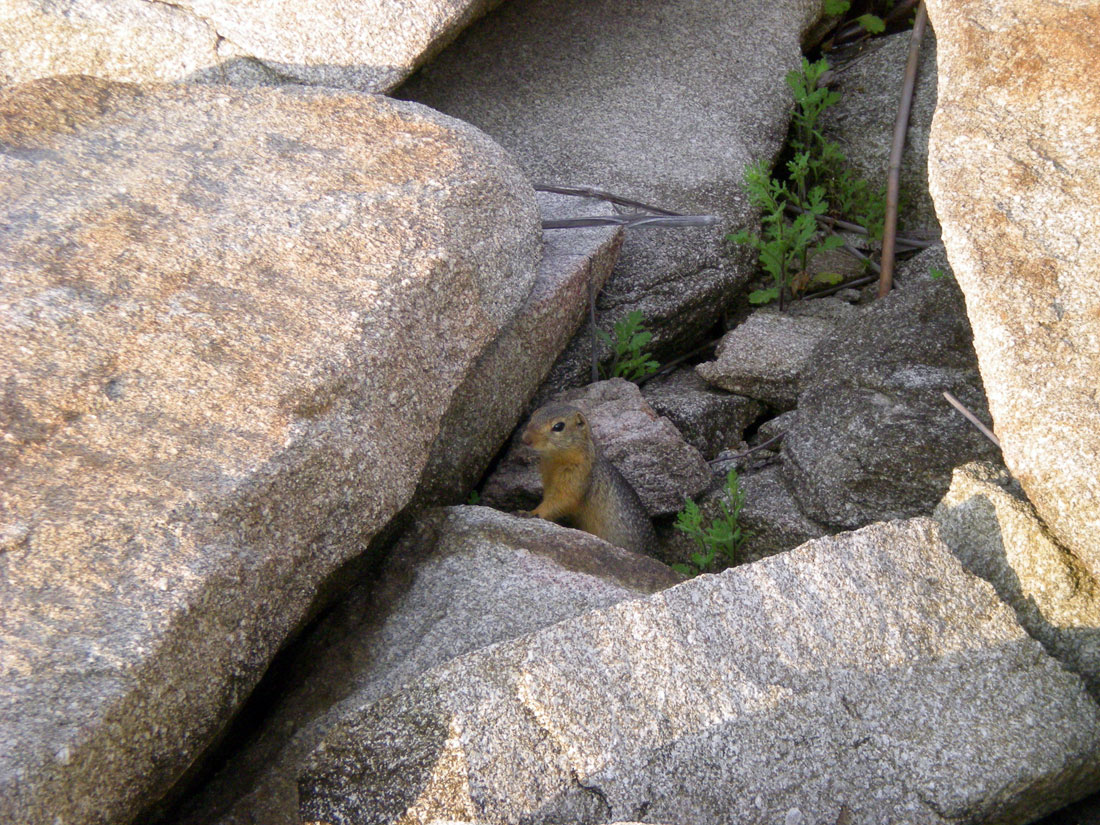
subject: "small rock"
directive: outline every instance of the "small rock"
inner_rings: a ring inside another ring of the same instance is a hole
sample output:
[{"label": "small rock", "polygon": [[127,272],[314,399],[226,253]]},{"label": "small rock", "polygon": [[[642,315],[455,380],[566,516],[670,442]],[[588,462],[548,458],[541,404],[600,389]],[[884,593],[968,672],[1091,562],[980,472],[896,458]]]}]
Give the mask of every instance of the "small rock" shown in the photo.
[{"label": "small rock", "polygon": [[692,368],[683,368],[647,382],[642,389],[643,397],[657,413],[668,418],[676,426],[687,442],[698,449],[706,459],[713,459],[721,450],[737,446],[741,442],[744,431],[764,410],[763,405],[753,399],[719,390],[703,381]]},{"label": "small rock", "polygon": [[777,409],[784,410],[794,408],[802,385],[802,376],[813,364],[814,349],[854,310],[846,303],[833,297],[794,303],[783,313],[776,307],[768,307],[755,312],[745,321],[724,336],[716,351],[716,360],[698,365],[695,370],[705,381],[719,388],[760,400]]}]

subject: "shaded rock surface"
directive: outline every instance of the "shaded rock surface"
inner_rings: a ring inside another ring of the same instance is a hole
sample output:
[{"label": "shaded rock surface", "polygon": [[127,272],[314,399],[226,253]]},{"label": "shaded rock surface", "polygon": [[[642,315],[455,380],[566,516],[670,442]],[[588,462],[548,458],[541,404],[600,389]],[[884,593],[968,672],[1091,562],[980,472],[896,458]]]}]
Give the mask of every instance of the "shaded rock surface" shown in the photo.
[{"label": "shaded rock surface", "polygon": [[793,303],[784,312],[772,306],[759,310],[724,336],[718,346],[715,360],[698,365],[695,370],[705,381],[719,388],[760,400],[777,409],[786,410],[793,408],[803,387],[803,375],[814,374],[817,367],[814,357],[816,347],[840,325],[851,322],[855,312],[849,304],[836,297]]},{"label": "shaded rock surface", "polygon": [[1100,784],[1100,711],[1077,676],[1066,671],[1023,631],[987,583],[967,573],[939,540],[932,520],[916,518],[810,542],[798,550],[580,616],[435,668],[414,685],[349,711],[329,732],[302,774],[299,787],[303,819],[337,823],[449,817],[490,822],[608,822],[630,817],[692,825],[719,822],[776,823],[796,808],[811,821],[835,821],[845,805],[852,823],[1023,822],[1080,796]]},{"label": "shaded rock surface", "polygon": [[830,528],[853,528],[878,520],[928,514],[948,489],[952,469],[965,461],[997,457],[997,449],[945,401],[942,391],[949,391],[980,418],[988,416],[959,287],[948,274],[939,279],[916,275],[937,267],[950,272],[941,250],[930,249],[905,264],[904,285],[864,308],[814,352],[814,370],[798,400],[798,413],[782,442],[783,468],[789,486],[807,516]]},{"label": "shaded rock surface", "polygon": [[777,464],[742,474],[740,480],[741,487],[745,495],[745,505],[740,518],[740,525],[752,534],[746,541],[742,551],[743,561],[750,562],[796,547],[809,540],[825,535],[828,530],[802,513],[783,476],[781,467]]},{"label": "shaded rock surface", "polygon": [[[875,189],[884,188],[889,169],[889,158],[898,106],[900,101],[910,42],[910,32],[906,31],[869,41],[865,51],[836,72],[830,88],[842,95],[840,101],[822,114],[820,124],[825,135],[839,144],[848,162]],[[939,235],[939,226],[928,187],[928,137],[936,104],[936,41],[933,33],[927,28],[921,44],[918,70],[900,172],[899,229],[922,235]]]},{"label": "shaded rock surface", "polygon": [[342,706],[372,702],[410,682],[432,667],[502,640],[510,639],[582,613],[653,592],[680,582],[681,578],[657,561],[617,548],[588,534],[539,520],[519,519],[480,506],[431,510],[419,518],[390,555],[376,585],[359,588],[326,620],[286,667],[294,681],[261,733],[230,762],[230,766],[161,824],[198,825],[261,822],[271,825],[299,823],[296,779],[299,766],[342,712]]},{"label": "shaded rock surface", "polygon": [[1100,576],[1100,223],[1095,194],[1100,184],[1100,86],[1095,81],[1096,54],[1100,51],[1100,7],[1089,1],[1034,4],[1017,0],[969,0],[948,3],[930,2],[929,13],[938,35],[939,103],[930,140],[929,177],[947,251],[966,300],[995,430],[1003,445],[1005,462],[1057,539],[1082,560],[1094,577]]},{"label": "shaded rock surface", "polygon": [[[456,394],[434,446],[412,506],[459,502],[480,479],[491,460],[504,445],[540,383],[586,315],[592,295],[603,285],[613,266],[623,238],[622,229],[602,227],[561,232],[545,231],[542,255],[534,287],[512,323],[487,348]],[[546,193],[536,193],[543,218],[579,214],[574,199]]]},{"label": "shaded rock surface", "polygon": [[944,540],[968,570],[991,582],[1000,596],[1016,611],[1020,623],[1055,656],[1084,678],[1094,697],[1100,695],[1100,588],[1078,559],[1055,542],[1018,486],[1003,468],[984,461],[955,469],[949,491],[933,512]]},{"label": "shaded rock surface", "polygon": [[657,377],[643,385],[642,394],[648,404],[660,415],[668,418],[680,432],[686,441],[700,451],[709,461],[724,449],[735,447],[741,442],[745,430],[764,410],[763,405],[754,399],[729,393],[709,385],[690,368],[680,368],[667,375]]},{"label": "shaded rock surface", "polygon": [[[727,3],[716,0],[675,0],[641,4],[625,0],[601,0],[579,4],[563,0],[511,0],[467,29],[457,41],[407,83],[398,93],[473,123],[502,143],[536,183],[589,186],[683,213],[719,215],[722,226],[687,229],[641,229],[628,233],[619,262],[598,303],[600,327],[607,331],[631,309],[641,310],[652,332],[658,357],[696,338],[719,318],[728,297],[754,273],[755,257],[745,248],[726,248],[725,230],[757,222],[740,184],[748,163],[775,158],[786,135],[790,99],[782,75],[800,64],[799,38],[820,15],[820,0]],[[583,383],[588,373],[589,345],[586,337],[577,337],[550,376],[550,387],[558,389]]]},{"label": "shaded rock surface", "polygon": [[[572,404],[581,410],[588,419],[594,437],[601,450],[635,489],[651,516],[676,512],[682,507],[684,496],[695,495],[711,483],[713,475],[699,451],[687,443],[668,419],[660,417],[644,400],[637,386],[622,379],[612,379],[561,393],[552,398],[552,402]],[[518,430],[506,454],[484,485],[482,496],[485,503],[506,510],[532,509],[541,501],[542,487],[537,452],[520,442]]]},{"label": "shaded rock surface", "polygon": [[310,3],[307,11],[291,0],[180,0],[171,3],[140,0],[6,0],[6,8],[0,16],[0,83],[16,83],[58,74],[85,74],[121,81],[196,81],[249,85],[291,82],[381,92],[392,90],[423,62],[452,40],[464,26],[501,0],[320,0]]},{"label": "shaded rock surface", "polygon": [[71,76],[0,89],[0,260],[3,387],[0,594],[0,818],[14,823],[125,822],[157,797],[206,746],[246,696],[279,646],[306,619],[318,588],[410,499],[456,387],[526,299],[535,278],[541,233],[532,189],[496,144],[471,127],[418,106],[364,95],[303,88],[237,90],[195,86],[134,86]]}]

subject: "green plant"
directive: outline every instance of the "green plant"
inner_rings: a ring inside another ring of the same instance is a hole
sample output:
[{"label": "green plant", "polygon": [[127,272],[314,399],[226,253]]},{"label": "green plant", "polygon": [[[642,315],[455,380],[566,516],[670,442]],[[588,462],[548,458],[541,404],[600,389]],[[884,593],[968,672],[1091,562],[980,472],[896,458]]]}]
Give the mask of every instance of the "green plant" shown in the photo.
[{"label": "green plant", "polygon": [[636,381],[656,371],[660,366],[650,353],[643,351],[652,338],[652,333],[644,329],[642,312],[635,310],[628,313],[626,317],[616,322],[613,327],[614,337],[601,330],[597,330],[597,334],[604,343],[614,350],[613,360],[603,372],[603,378],[621,377],[629,381]]},{"label": "green plant", "polygon": [[[813,281],[835,284],[839,279],[834,274],[822,273],[811,278],[808,273],[809,262],[818,253],[843,246],[843,240],[821,227],[825,216],[846,216],[866,227],[872,240],[881,239],[885,207],[883,192],[872,192],[868,183],[851,170],[838,144],[826,138],[818,123],[821,113],[839,101],[840,95],[820,84],[829,67],[825,59],[812,63],[803,58],[802,69],[788,73],[786,80],[796,102],[789,142],[793,155],[786,165],[786,182],[773,178],[762,161],[749,166],[745,172],[744,185],[751,202],[762,212],[762,231],[758,234],[742,230],[727,237],[734,242],[751,245],[758,251],[760,264],[772,278],[772,286],[749,293],[750,303],[767,303],[778,298],[782,307],[787,296],[799,293]],[[795,212],[795,217],[790,219],[787,212]]]},{"label": "green plant", "polygon": [[944,278],[946,274],[942,269],[938,268],[931,268],[929,272],[931,278],[938,280]]},{"label": "green plant", "polygon": [[877,15],[868,13],[856,18],[856,22],[866,31],[871,34],[881,34],[885,29],[885,21]]},{"label": "green plant", "polygon": [[[836,235],[825,236],[819,230],[816,217],[826,211],[827,205],[823,200],[823,187],[813,187],[801,200],[791,194],[786,185],[770,177],[762,161],[745,170],[745,185],[753,205],[762,211],[762,233],[758,234],[741,231],[729,236],[734,242],[752,245],[759,253],[760,264],[773,279],[773,286],[750,293],[749,300],[755,304],[767,303],[777,298],[782,303],[798,273],[805,272],[812,257],[822,251],[839,247],[844,242]],[[801,153],[787,165],[797,185],[804,189],[806,166],[806,153]],[[800,202],[806,210],[789,222],[785,212],[786,204],[793,201]]]},{"label": "green plant", "polygon": [[480,496],[477,490],[475,489],[470,492],[466,503],[469,505],[479,505],[480,501]]},{"label": "green plant", "polygon": [[724,496],[717,501],[723,515],[716,518],[708,525],[704,527],[702,514],[697,504],[690,499],[686,499],[684,508],[677,516],[675,528],[691,537],[698,550],[691,554],[689,563],[672,565],[673,569],[686,575],[693,576],[711,569],[719,554],[730,564],[736,563],[739,550],[751,533],[742,529],[739,523],[739,517],[744,505],[744,495],[735,469],[731,469],[727,477]]}]

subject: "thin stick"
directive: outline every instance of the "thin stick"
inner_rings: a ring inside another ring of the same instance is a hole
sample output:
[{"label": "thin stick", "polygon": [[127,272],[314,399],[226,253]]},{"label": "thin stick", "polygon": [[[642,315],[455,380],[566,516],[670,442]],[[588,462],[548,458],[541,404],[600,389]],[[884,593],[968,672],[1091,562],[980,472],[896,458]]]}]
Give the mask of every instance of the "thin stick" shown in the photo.
[{"label": "thin stick", "polygon": [[627,199],[602,190],[584,186],[571,187],[542,184],[534,184],[533,188],[537,191],[541,191],[559,194],[601,199],[615,204],[644,210],[656,214],[670,216],[676,216],[680,214],[636,201]]},{"label": "thin stick", "polygon": [[650,226],[669,227],[713,226],[720,223],[720,217],[713,215],[661,215],[624,214],[616,215],[544,220],[541,225],[543,229],[577,228],[614,225],[630,228]]},{"label": "thin stick", "polygon": [[730,456],[719,456],[707,463],[714,463],[735,460],[743,458],[757,451],[768,447],[783,438],[786,434],[782,432],[762,443],[740,453],[734,454]]},{"label": "thin stick", "polygon": [[944,391],[943,394],[947,401],[954,407],[995,445],[999,448],[1001,447],[999,440],[989,428],[987,427],[951,393]]},{"label": "thin stick", "polygon": [[590,346],[591,365],[590,378],[590,383],[595,383],[599,380],[598,369],[597,338],[596,309],[595,311],[596,297],[596,289],[593,275],[590,269],[588,278],[589,294]]},{"label": "thin stick", "polygon": [[721,339],[716,339],[705,343],[684,354],[673,359],[667,362],[654,372],[639,379],[635,382],[639,387],[647,382],[671,371],[683,362],[688,360],[702,352],[715,347]]},{"label": "thin stick", "polygon": [[910,41],[910,46],[901,98],[896,119],[889,162],[886,209],[878,297],[884,297],[891,289],[894,266],[895,246],[901,160],[909,119],[919,60],[920,46],[927,19],[926,7],[923,1],[918,4],[916,17]]},{"label": "thin stick", "polygon": [[[820,215],[814,215],[818,222],[828,228],[838,227],[843,230],[863,235],[869,235],[869,231],[864,227],[858,224],[841,219]],[[898,245],[924,249],[941,244],[941,239],[921,239],[901,236],[897,236],[896,240]],[[807,211],[789,202],[786,206],[787,211],[797,215]]]}]

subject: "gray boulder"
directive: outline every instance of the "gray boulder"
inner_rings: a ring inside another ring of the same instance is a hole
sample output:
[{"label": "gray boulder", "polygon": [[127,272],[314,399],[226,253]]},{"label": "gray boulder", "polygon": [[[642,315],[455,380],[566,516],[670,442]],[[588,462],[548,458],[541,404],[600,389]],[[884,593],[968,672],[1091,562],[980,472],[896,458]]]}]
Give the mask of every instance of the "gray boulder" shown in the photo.
[{"label": "gray boulder", "polygon": [[[998,450],[946,402],[942,393],[948,390],[981,418],[987,415],[962,296],[952,277],[908,277],[907,285],[857,312],[851,322],[823,343],[813,355],[814,370],[798,400],[798,413],[782,442],[783,470],[789,486],[806,516],[830,528],[853,528],[878,520],[929,513],[947,490],[953,468],[966,461],[997,457]],[[941,251],[929,250],[906,264],[906,271],[926,272],[934,266],[949,271]]]},{"label": "gray boulder", "polygon": [[934,522],[916,518],[810,542],[794,551],[594,611],[453,661],[379,701],[349,709],[313,754],[299,782],[302,819],[338,824],[446,817],[487,822],[611,822],[627,818],[701,825],[715,823],[836,822],[846,808],[849,823],[1023,823],[1083,795],[1100,784],[1100,711],[1077,676],[1066,671],[1026,634],[987,583],[967,573],[938,538]]},{"label": "gray boulder", "polygon": [[1078,559],[1055,542],[1018,486],[1003,468],[983,461],[955,469],[949,491],[933,512],[944,540],[967,569],[990,582],[1001,597],[1015,610],[1020,623],[1054,655],[1085,679],[1094,697],[1100,696],[1100,587]]},{"label": "gray boulder", "polygon": [[[822,114],[820,124],[827,137],[838,142],[849,163],[869,184],[873,190],[885,189],[896,115],[899,104],[910,43],[910,32],[906,31],[871,40],[859,57],[836,72],[830,87],[841,95],[840,101]],[[928,187],[928,137],[936,104],[936,41],[933,33],[927,29],[921,45],[917,78],[908,124],[900,174],[899,229],[922,235],[939,235],[939,226]]]},{"label": "gray boulder", "polygon": [[756,311],[722,338],[715,353],[715,360],[697,365],[696,372],[708,383],[725,390],[759,400],[779,410],[788,410],[794,407],[804,385],[802,376],[814,373],[817,366],[814,356],[815,348],[840,325],[850,321],[856,313],[852,306],[836,297],[794,303],[782,312],[774,305]]},{"label": "gray boulder", "polygon": [[724,449],[736,447],[741,443],[745,429],[757,419],[765,409],[761,403],[748,397],[732,394],[709,385],[691,368],[682,368],[647,382],[642,388],[642,394],[648,404],[660,415],[668,418],[680,432],[686,441],[700,451],[706,459],[711,460]]},{"label": "gray boulder", "polygon": [[[696,495],[712,482],[712,473],[699,451],[687,443],[668,419],[660,417],[644,400],[637,386],[622,379],[612,379],[561,393],[551,398],[553,402],[573,404],[585,413],[600,449],[635,489],[652,517],[677,512],[683,505],[684,497]],[[485,484],[482,493],[485,503],[506,510],[532,510],[541,500],[542,484],[538,466],[538,453],[520,442],[518,430],[507,452]]]},{"label": "gray boulder", "polygon": [[0,89],[0,279],[4,285],[0,462],[4,467],[0,585],[0,820],[23,823],[125,823],[167,788],[223,728],[283,642],[309,617],[317,591],[410,500],[453,396],[482,353],[521,308],[534,282],[542,232],[531,187],[498,146],[471,127],[416,105],[364,95],[306,88],[239,90],[198,86],[134,86],[71,76]]},{"label": "gray boulder", "polygon": [[314,0],[307,15],[294,0],[181,0],[163,3],[140,0],[6,0],[7,11],[0,19],[0,83],[16,83],[58,74],[80,73],[121,81],[198,81],[244,85],[296,83],[358,89],[367,92],[388,92],[448,43],[469,23],[501,0],[369,0]]},{"label": "gray boulder", "polygon": [[268,825],[298,825],[297,772],[303,761],[342,714],[342,708],[376,700],[412,682],[435,665],[591,610],[655,592],[682,579],[659,562],[610,545],[588,534],[539,520],[520,519],[482,507],[458,507],[430,511],[419,518],[392,551],[376,583],[357,589],[325,621],[285,667],[294,685],[269,716],[261,732],[228,761],[228,766],[193,797],[179,804],[163,825],[205,825],[258,822]]},{"label": "gray boulder", "polygon": [[[690,229],[640,229],[629,232],[618,265],[598,303],[600,328],[608,330],[631,309],[643,312],[659,356],[695,339],[719,318],[727,301],[754,273],[756,256],[745,248],[730,248],[722,238],[729,229],[755,224],[757,217],[741,187],[745,166],[758,160],[772,161],[786,137],[790,96],[782,77],[801,60],[800,38],[821,14],[821,0],[729,3],[721,0],[668,0],[659,3],[601,0],[579,4],[568,0],[512,0],[476,22],[450,47],[399,90],[399,94],[473,123],[502,143],[536,183],[591,186],[679,212],[719,215],[721,226]],[[587,381],[590,349],[587,337],[576,337],[550,376],[550,387],[560,389]]]},{"label": "gray boulder", "polygon": [[929,177],[946,247],[966,300],[995,430],[1004,448],[1004,461],[1056,538],[1080,558],[1095,578],[1100,576],[1100,317],[1100,216],[1094,195],[1100,185],[1100,135],[1096,128],[1100,97],[1094,78],[1100,35],[1096,6],[1089,2],[1033,4],[1024,0],[932,1],[928,10],[939,37],[940,99],[930,143]]}]

